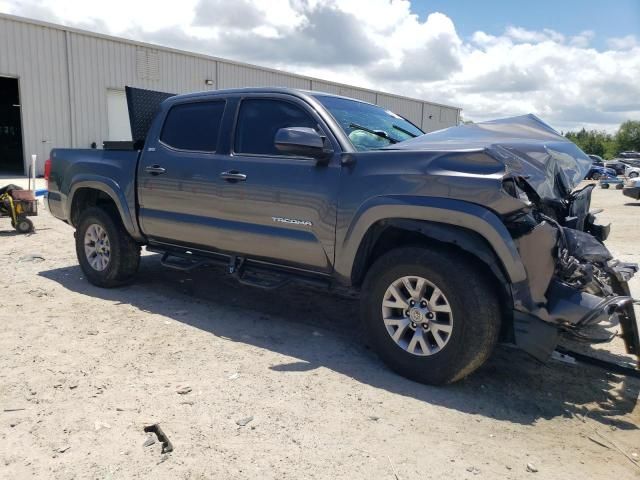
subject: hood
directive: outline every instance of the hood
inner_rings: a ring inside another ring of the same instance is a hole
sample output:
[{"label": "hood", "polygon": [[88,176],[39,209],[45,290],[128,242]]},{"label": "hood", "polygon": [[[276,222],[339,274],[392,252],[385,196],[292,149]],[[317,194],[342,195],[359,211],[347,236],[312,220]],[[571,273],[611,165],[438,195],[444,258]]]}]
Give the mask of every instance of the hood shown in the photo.
[{"label": "hood", "polygon": [[564,198],[582,181],[592,165],[592,160],[572,142],[534,115],[531,114],[478,123],[462,125],[430,133],[386,147],[385,149],[423,151],[457,152],[484,151],[505,165],[506,175],[523,177],[536,191],[541,198],[553,199]]}]

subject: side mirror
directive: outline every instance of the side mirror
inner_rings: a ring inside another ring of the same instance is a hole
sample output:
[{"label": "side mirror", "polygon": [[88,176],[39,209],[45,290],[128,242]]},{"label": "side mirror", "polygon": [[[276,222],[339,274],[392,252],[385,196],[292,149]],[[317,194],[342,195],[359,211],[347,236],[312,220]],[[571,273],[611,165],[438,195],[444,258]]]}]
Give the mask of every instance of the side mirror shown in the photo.
[{"label": "side mirror", "polygon": [[326,137],[320,135],[317,131],[312,128],[304,127],[288,127],[279,129],[276,133],[274,141],[275,147],[281,152],[293,155],[307,156],[318,159],[319,163],[327,163],[334,150],[325,147]]}]

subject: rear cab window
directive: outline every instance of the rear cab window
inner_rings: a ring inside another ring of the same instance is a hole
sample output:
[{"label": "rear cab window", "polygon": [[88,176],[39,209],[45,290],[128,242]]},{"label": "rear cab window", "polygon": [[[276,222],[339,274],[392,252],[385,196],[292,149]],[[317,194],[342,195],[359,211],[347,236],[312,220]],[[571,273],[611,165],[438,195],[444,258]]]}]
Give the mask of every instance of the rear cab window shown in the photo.
[{"label": "rear cab window", "polygon": [[217,101],[193,102],[178,104],[171,107],[166,117],[159,140],[164,144],[172,148],[181,150],[203,152],[216,152],[219,134],[226,102],[222,99]]}]

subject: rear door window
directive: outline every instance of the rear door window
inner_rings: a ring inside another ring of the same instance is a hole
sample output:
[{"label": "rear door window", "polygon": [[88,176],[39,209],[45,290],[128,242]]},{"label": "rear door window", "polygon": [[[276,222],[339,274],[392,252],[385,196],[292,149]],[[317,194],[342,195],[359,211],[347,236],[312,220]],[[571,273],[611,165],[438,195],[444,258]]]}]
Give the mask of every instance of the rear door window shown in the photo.
[{"label": "rear door window", "polygon": [[242,101],[238,117],[235,135],[234,148],[235,153],[275,156],[287,156],[275,148],[274,142],[276,133],[280,128],[293,127],[307,127],[317,129],[319,124],[306,112],[296,104],[280,100],[259,98],[261,99],[246,99]]},{"label": "rear door window", "polygon": [[212,152],[216,150],[220,128],[225,105],[225,101],[216,101],[214,102],[198,102],[179,104],[172,107],[169,111],[162,129],[160,139],[164,144],[177,149],[191,151]]}]

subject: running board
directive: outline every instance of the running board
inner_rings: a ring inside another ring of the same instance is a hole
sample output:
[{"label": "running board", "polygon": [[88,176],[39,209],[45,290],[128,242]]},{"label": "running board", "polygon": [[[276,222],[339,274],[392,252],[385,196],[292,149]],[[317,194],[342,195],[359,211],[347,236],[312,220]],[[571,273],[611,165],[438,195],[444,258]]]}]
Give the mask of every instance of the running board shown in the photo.
[{"label": "running board", "polygon": [[235,278],[240,284],[269,290],[282,287],[292,280],[288,277],[274,273],[261,274],[256,270],[245,267],[245,257],[231,256],[229,263],[228,270],[229,274]]},{"label": "running board", "polygon": [[202,266],[205,266],[209,263],[206,261],[201,259],[197,259],[187,258],[187,256],[182,256],[167,252],[164,253],[161,259],[161,264],[165,267],[170,268],[175,270],[186,271],[190,271]]},{"label": "running board", "polygon": [[329,278],[322,278],[272,267],[239,255],[227,255],[223,254],[211,255],[205,255],[185,249],[173,248],[167,249],[157,245],[148,245],[145,250],[161,254],[161,264],[165,267],[185,272],[191,271],[199,267],[218,266],[226,266],[227,272],[240,283],[248,286],[270,290],[283,287],[293,282],[305,284],[316,288],[331,289],[332,284]]}]

